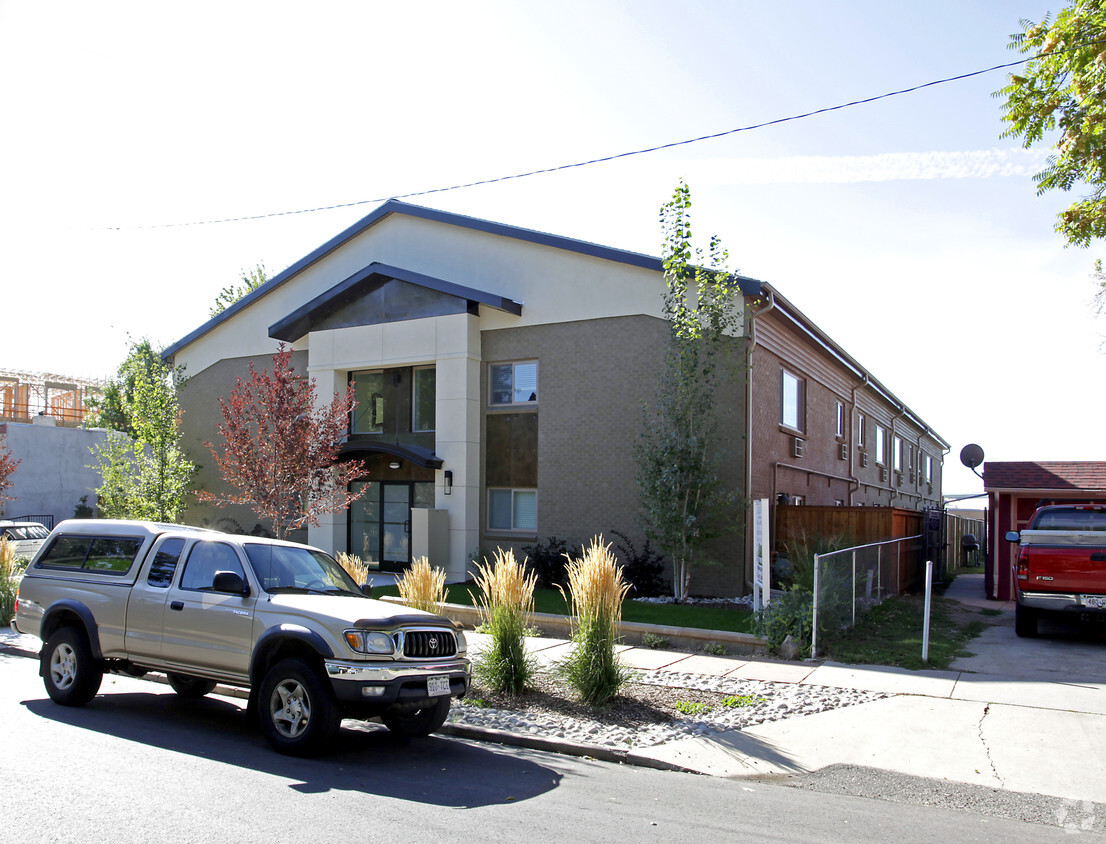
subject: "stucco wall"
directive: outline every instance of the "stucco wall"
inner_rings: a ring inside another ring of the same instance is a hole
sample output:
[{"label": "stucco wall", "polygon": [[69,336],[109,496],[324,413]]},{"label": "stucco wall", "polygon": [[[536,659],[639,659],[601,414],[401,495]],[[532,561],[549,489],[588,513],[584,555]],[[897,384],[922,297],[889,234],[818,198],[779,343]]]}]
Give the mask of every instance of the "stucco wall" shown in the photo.
[{"label": "stucco wall", "polygon": [[47,421],[48,417],[39,417],[42,421],[32,424],[10,423],[0,424],[0,440],[21,462],[12,476],[13,484],[6,493],[16,501],[0,502],[0,512],[7,516],[52,515],[56,522],[73,516],[82,496],[86,496],[90,505],[96,501],[96,491],[101,482],[99,472],[89,467],[94,461],[90,449],[106,440],[107,430],[56,427]]}]

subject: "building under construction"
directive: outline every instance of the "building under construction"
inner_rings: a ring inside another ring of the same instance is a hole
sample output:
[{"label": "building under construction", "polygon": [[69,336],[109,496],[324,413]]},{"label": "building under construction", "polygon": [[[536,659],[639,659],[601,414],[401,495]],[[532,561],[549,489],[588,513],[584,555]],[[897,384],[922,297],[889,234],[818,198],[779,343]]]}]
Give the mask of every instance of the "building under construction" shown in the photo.
[{"label": "building under construction", "polygon": [[0,422],[31,423],[36,416],[48,416],[54,419],[56,425],[64,427],[81,427],[88,412],[88,400],[101,395],[106,384],[104,380],[75,378],[51,374],[33,373],[0,369]]}]

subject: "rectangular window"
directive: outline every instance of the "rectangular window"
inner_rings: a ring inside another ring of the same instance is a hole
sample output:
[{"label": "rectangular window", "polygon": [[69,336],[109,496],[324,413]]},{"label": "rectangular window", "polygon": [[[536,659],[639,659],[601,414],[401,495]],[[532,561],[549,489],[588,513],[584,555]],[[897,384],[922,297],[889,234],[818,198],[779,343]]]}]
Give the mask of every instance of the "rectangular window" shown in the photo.
[{"label": "rectangular window", "polygon": [[494,405],[536,404],[538,400],[538,365],[536,361],[493,364],[489,366],[489,404]]},{"label": "rectangular window", "polygon": [[380,370],[354,373],[355,392],[357,404],[353,412],[352,434],[361,434],[382,433],[384,428],[385,407],[384,396],[384,372]]},{"label": "rectangular window", "polygon": [[933,478],[932,469],[933,465],[932,456],[927,454],[924,458],[924,478],[927,483],[931,483]]},{"label": "rectangular window", "polygon": [[536,506],[537,490],[505,489],[489,489],[488,494],[488,530],[505,531],[515,531],[533,533],[537,531]]},{"label": "rectangular window", "polygon": [[903,440],[899,437],[894,437],[893,450],[894,470],[901,472],[903,468]]},{"label": "rectangular window", "polygon": [[866,443],[866,419],[864,414],[858,414],[857,419],[857,439],[856,443],[859,448],[865,447]]},{"label": "rectangular window", "polygon": [[885,442],[885,430],[880,424],[875,424],[875,442],[876,460],[877,464],[886,465]]},{"label": "rectangular window", "polygon": [[845,408],[843,403],[839,401],[836,404],[836,437],[844,437],[845,433]]},{"label": "rectangular window", "polygon": [[802,431],[803,401],[802,380],[786,370],[781,370],[781,406],[780,424],[791,429]]},{"label": "rectangular window", "polygon": [[429,432],[435,430],[436,384],[436,371],[434,367],[420,367],[414,369],[413,380],[412,430],[418,432]]}]

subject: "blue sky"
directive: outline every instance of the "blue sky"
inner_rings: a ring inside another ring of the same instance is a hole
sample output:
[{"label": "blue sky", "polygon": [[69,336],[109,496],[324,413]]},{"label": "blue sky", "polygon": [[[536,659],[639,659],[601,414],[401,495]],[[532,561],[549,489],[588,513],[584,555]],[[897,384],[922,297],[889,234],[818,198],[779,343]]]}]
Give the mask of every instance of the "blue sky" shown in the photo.
[{"label": "blue sky", "polygon": [[[372,209],[377,199],[576,162],[720,132],[861,99],[1016,60],[1006,45],[1020,18],[1039,19],[1059,6],[1035,2],[779,2],[343,3],[44,3],[0,0],[0,162],[0,250],[5,300],[21,303],[0,332],[0,368],[107,377],[125,355],[127,335],[171,343],[204,321],[218,291],[260,260],[274,274]],[[1103,415],[1104,327],[1093,311],[1090,273],[1097,250],[1066,249],[1053,230],[1054,216],[1073,196],[1036,197],[1031,177],[1045,157],[1000,137],[999,71],[852,108],[617,161],[410,199],[421,204],[653,254],[659,253],[658,209],[681,177],[691,185],[697,232],[722,236],[736,270],[772,282],[953,445],[946,462],[945,493],[977,492],[982,486],[956,459],[962,445],[978,441],[991,459],[1106,459],[1093,422]],[[212,225],[172,225],[354,203],[359,206]]]}]

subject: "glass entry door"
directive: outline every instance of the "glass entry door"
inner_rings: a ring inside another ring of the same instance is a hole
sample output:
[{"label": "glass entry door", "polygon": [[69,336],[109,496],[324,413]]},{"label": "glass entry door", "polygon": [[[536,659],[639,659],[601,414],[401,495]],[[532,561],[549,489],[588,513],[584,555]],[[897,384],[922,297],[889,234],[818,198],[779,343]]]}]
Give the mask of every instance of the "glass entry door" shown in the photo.
[{"label": "glass entry door", "polygon": [[396,572],[405,570],[411,563],[411,507],[433,506],[433,483],[411,482],[386,482],[356,482],[353,486],[354,490],[367,486],[365,494],[351,505],[349,513],[349,553],[359,556],[371,569]]}]

